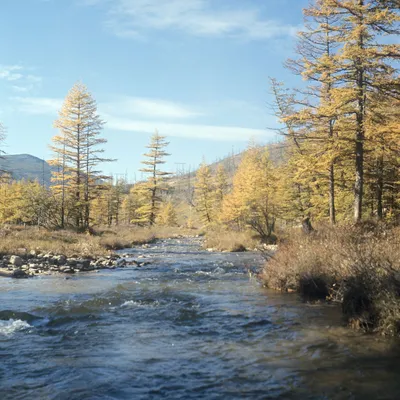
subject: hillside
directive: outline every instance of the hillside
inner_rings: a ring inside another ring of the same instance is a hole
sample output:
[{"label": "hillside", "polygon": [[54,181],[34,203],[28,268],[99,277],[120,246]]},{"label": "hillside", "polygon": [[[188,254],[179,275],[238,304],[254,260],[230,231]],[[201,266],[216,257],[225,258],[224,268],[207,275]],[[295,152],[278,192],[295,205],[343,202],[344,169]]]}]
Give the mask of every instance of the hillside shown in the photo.
[{"label": "hillside", "polygon": [[[171,189],[168,194],[169,198],[176,204],[179,224],[184,225],[189,218],[192,220],[195,226],[201,226],[201,222],[197,219],[197,215],[192,211],[195,206],[194,194],[197,169],[189,173],[183,173],[172,176],[169,178],[168,182]],[[237,154],[233,154],[215,162],[210,164],[209,167],[214,175],[219,165],[223,165],[228,177],[228,185],[232,185],[233,177],[246,151]],[[278,165],[285,162],[285,149],[283,143],[276,143],[265,146],[268,148],[270,158],[274,165]]]},{"label": "hillside", "polygon": [[5,155],[0,158],[0,169],[11,173],[13,178],[17,180],[27,179],[28,180],[37,180],[46,185],[50,185],[51,171],[50,167],[46,161],[34,156],[27,154],[18,154],[16,155]]}]

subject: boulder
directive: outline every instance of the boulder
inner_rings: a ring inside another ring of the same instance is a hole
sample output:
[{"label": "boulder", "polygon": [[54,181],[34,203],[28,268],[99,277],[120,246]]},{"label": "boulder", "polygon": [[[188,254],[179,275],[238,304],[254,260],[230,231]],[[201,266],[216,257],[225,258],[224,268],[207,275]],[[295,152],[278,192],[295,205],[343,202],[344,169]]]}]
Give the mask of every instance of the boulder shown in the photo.
[{"label": "boulder", "polygon": [[65,265],[65,264],[67,261],[67,259],[65,255],[58,255],[54,257],[55,261],[56,259],[57,265]]},{"label": "boulder", "polygon": [[11,255],[9,263],[17,267],[21,267],[23,265],[23,261],[21,257],[15,255]]},{"label": "boulder", "polygon": [[90,267],[90,263],[91,263],[89,259],[78,259],[76,265],[77,268],[82,269],[86,269]]},{"label": "boulder", "polygon": [[72,267],[76,266],[78,262],[75,258],[68,258],[66,262],[67,266]]}]

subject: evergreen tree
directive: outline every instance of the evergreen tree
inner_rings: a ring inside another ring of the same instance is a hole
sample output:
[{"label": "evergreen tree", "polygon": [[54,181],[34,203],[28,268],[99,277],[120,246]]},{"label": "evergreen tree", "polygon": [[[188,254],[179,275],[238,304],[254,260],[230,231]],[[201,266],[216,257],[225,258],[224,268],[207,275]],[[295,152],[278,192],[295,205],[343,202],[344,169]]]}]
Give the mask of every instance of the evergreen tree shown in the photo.
[{"label": "evergreen tree", "polygon": [[354,200],[354,221],[360,221],[362,217],[364,188],[364,176],[365,144],[368,139],[368,119],[373,111],[372,105],[374,96],[379,95],[398,98],[400,96],[398,72],[391,61],[400,57],[400,44],[388,44],[378,39],[383,35],[398,35],[399,9],[398,1],[370,0],[326,0],[324,6],[341,17],[336,29],[341,32],[341,40],[343,44],[339,50],[336,58],[338,65],[337,75],[341,84],[333,90],[334,106],[346,120],[346,130],[353,132],[355,167]]},{"label": "evergreen tree", "polygon": [[160,225],[172,227],[177,225],[177,217],[174,205],[170,200],[162,205],[158,215],[157,218],[157,223]]},{"label": "evergreen tree", "polygon": [[288,121],[297,126],[298,143],[301,143],[303,159],[312,159],[314,168],[302,170],[309,175],[313,173],[312,169],[318,169],[319,179],[319,191],[326,190],[326,185],[329,195],[329,215],[331,224],[335,224],[336,220],[335,193],[335,164],[337,160],[337,133],[335,129],[336,117],[336,110],[332,105],[332,89],[337,85],[335,60],[336,50],[339,46],[341,33],[335,29],[339,19],[337,15],[324,7],[324,1],[317,0],[315,4],[304,10],[306,30],[300,32],[297,49],[300,59],[288,60],[287,65],[290,70],[306,79],[310,83],[305,90],[300,91],[302,97],[299,101],[294,97],[292,98],[294,103],[299,106],[297,110],[289,115],[283,116]]},{"label": "evergreen tree", "polygon": [[195,188],[195,195],[196,209],[204,223],[209,224],[214,221],[215,189],[212,176],[211,171],[208,165],[204,161],[198,170],[196,175]]},{"label": "evergreen tree", "polygon": [[[398,72],[392,60],[400,58],[400,46],[379,42],[380,35],[398,35],[399,8],[396,2],[377,0],[316,0],[305,12],[308,19],[305,31],[301,33],[298,51],[301,57],[288,63],[290,68],[309,82],[309,86],[304,90],[297,91],[297,95],[289,92],[273,80],[273,89],[276,99],[276,113],[284,124],[282,131],[294,145],[289,142],[292,171],[292,182],[298,189],[298,200],[306,193],[307,201],[301,200],[303,210],[311,209],[314,216],[324,219],[325,193],[329,192],[329,213],[331,222],[335,223],[338,211],[342,219],[348,217],[349,180],[354,180],[353,199],[354,221],[362,219],[363,205],[371,208],[371,215],[377,214],[378,218],[382,218],[385,180],[393,181],[393,171],[384,167],[385,160],[392,163],[398,146],[393,146],[394,125],[384,122],[390,120],[388,106],[384,112],[381,104],[387,104],[388,99],[395,103],[400,97]],[[365,200],[365,174],[367,179],[367,200]]]},{"label": "evergreen tree", "polygon": [[125,205],[129,206],[128,212],[130,216],[130,223],[135,224],[140,226],[144,226],[149,225],[152,217],[152,213],[155,212],[152,206],[152,192],[149,188],[149,184],[146,182],[136,184],[131,190],[129,196],[129,202]]},{"label": "evergreen tree", "polygon": [[220,211],[222,206],[223,200],[228,190],[228,181],[226,172],[224,166],[221,164],[219,164],[216,171],[215,178],[215,202],[216,200],[215,209],[219,211]]},{"label": "evergreen tree", "polygon": [[259,147],[252,147],[246,151],[239,165],[233,181],[233,191],[225,198],[223,206],[223,220],[227,223],[233,223],[241,229],[249,227],[258,233],[264,241],[270,238],[275,228],[275,224],[278,214],[278,210],[276,197],[276,175],[266,149]]},{"label": "evergreen tree", "polygon": [[107,141],[100,137],[104,124],[97,113],[97,104],[85,86],[81,83],[76,83],[68,94],[59,113],[59,117],[54,124],[60,133],[52,138],[53,143],[50,147],[54,154],[51,164],[55,167],[52,173],[53,191],[60,198],[61,208],[61,227],[65,226],[66,209],[67,197],[73,201],[73,209],[69,211],[74,215],[74,224],[77,229],[88,229],[90,222],[90,201],[94,196],[94,191],[99,182],[103,177],[97,169],[99,164],[111,160],[100,157],[104,150],[100,146]]},{"label": "evergreen tree", "polygon": [[[143,155],[147,158],[141,162],[146,166],[139,171],[149,174],[147,184],[140,187],[150,192],[149,200],[149,204],[144,204],[142,207],[142,216],[146,218],[150,226],[154,225],[161,201],[162,201],[161,195],[164,190],[165,192],[165,179],[170,173],[160,169],[161,165],[165,164],[165,157],[170,155],[165,150],[169,143],[165,140],[165,136],[162,136],[156,131],[151,138],[150,144],[146,147],[150,150]],[[142,198],[146,198],[148,196],[142,196]]]}]

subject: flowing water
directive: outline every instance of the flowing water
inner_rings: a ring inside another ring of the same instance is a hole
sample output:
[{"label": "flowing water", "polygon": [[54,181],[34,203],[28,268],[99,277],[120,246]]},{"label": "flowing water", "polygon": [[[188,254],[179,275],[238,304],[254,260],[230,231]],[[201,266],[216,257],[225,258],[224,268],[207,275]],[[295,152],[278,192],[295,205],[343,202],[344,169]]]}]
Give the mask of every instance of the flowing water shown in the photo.
[{"label": "flowing water", "polygon": [[200,250],[200,241],[192,239],[162,241],[145,250],[129,250],[134,258],[143,253],[153,263],[145,267],[76,275],[67,279],[63,276],[45,276],[29,280],[0,280],[0,399],[52,399],[57,400],[84,399],[400,399],[400,378],[399,347],[397,342],[358,334],[343,327],[339,309],[333,306],[304,304],[294,295],[279,294],[265,290],[253,279],[249,279],[248,269],[256,268],[262,262],[257,254],[208,253]]}]

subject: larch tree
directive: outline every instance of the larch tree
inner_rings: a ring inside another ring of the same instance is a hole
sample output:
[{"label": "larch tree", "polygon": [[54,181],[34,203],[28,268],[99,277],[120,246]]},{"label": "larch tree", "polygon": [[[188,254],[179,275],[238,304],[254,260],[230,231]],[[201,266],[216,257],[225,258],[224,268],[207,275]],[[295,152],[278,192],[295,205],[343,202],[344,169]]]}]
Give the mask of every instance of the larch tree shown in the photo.
[{"label": "larch tree", "polygon": [[[371,106],[375,95],[380,95],[398,98],[400,94],[398,72],[392,62],[400,57],[400,44],[389,44],[388,36],[399,34],[399,6],[398,1],[382,0],[325,0],[323,5],[341,17],[336,29],[341,33],[341,40],[343,44],[339,50],[336,58],[338,71],[337,75],[341,84],[333,89],[332,94],[335,101],[334,107],[338,109],[342,117],[347,119],[346,129],[353,132],[355,167],[354,196],[354,220],[358,223],[362,218],[363,208],[365,145],[368,138],[368,119],[373,110]],[[378,40],[385,36],[385,40]]]},{"label": "larch tree", "polygon": [[348,181],[353,180],[353,219],[357,222],[361,220],[365,201],[365,181],[367,177],[368,203],[373,216],[376,202],[377,217],[382,219],[383,209],[382,203],[385,176],[393,181],[393,173],[385,175],[384,160],[394,158],[393,124],[388,123],[390,113],[388,106],[384,112],[381,104],[399,101],[399,75],[395,63],[400,57],[400,45],[391,43],[390,35],[399,35],[399,2],[386,0],[316,0],[305,12],[307,19],[306,30],[301,33],[298,51],[301,59],[289,61],[289,67],[308,81],[308,87],[291,93],[283,89],[281,85],[273,80],[273,89],[275,93],[277,114],[284,124],[282,131],[293,143],[291,154],[292,176],[301,194],[309,192],[309,209],[322,218],[324,214],[324,192],[329,191],[329,213],[332,224],[336,221],[338,210],[342,218],[348,216]]},{"label": "larch tree", "polygon": [[215,188],[210,168],[204,161],[198,170],[196,175],[195,186],[195,197],[196,209],[200,216],[203,223],[208,224],[214,221],[215,192]]},{"label": "larch tree", "polygon": [[219,164],[215,173],[215,179],[214,177],[215,185],[215,208],[220,211],[222,207],[223,200],[228,191],[228,186],[229,188],[227,175],[224,166],[221,164]]},{"label": "larch tree", "polygon": [[329,195],[329,216],[331,224],[335,224],[336,220],[335,193],[335,164],[337,160],[337,133],[335,129],[336,116],[336,110],[332,105],[332,89],[337,85],[335,57],[341,34],[336,28],[339,18],[332,10],[324,7],[324,0],[317,0],[314,5],[310,5],[304,12],[305,16],[305,30],[299,32],[297,51],[300,58],[288,60],[287,67],[309,83],[305,89],[298,91],[302,95],[300,100],[293,96],[292,100],[298,106],[296,111],[287,116],[282,116],[296,126],[303,128],[292,131],[301,136],[296,141],[302,145],[303,154],[302,161],[306,159],[312,160],[304,170],[312,174],[319,173],[318,187],[320,191],[325,190],[325,178]]},{"label": "larch tree", "polygon": [[152,203],[151,199],[152,193],[149,187],[148,182],[141,182],[134,185],[129,194],[126,202],[125,203],[125,211],[129,216],[129,222],[136,225],[143,226],[149,225],[152,212]]},{"label": "larch tree", "polygon": [[239,165],[233,180],[233,189],[231,193],[226,196],[223,206],[223,220],[229,224],[235,223],[241,229],[248,227],[257,232],[263,240],[268,240],[271,236],[275,228],[275,224],[278,214],[278,204],[276,200],[276,177],[274,168],[269,158],[267,150],[261,147],[251,147],[245,153]]},{"label": "larch tree", "polygon": [[176,211],[174,205],[171,200],[162,205],[159,212],[157,216],[157,224],[164,226],[167,226],[172,227],[177,225],[177,216]]},{"label": "larch tree", "polygon": [[86,87],[78,81],[70,90],[59,113],[59,117],[54,124],[60,133],[52,138],[51,149],[55,157],[49,162],[54,166],[52,174],[53,189],[60,199],[60,223],[61,227],[65,226],[67,198],[72,201],[72,208],[71,212],[74,216],[74,226],[78,229],[88,229],[90,224],[90,201],[93,197],[95,189],[103,177],[97,169],[100,163],[112,161],[101,156],[104,150],[101,146],[106,143],[106,139],[100,137],[104,124],[97,112],[96,102]]},{"label": "larch tree", "polygon": [[159,134],[157,129],[151,138],[150,143],[147,147],[150,150],[144,154],[145,159],[141,162],[145,167],[139,170],[149,176],[145,186],[142,188],[146,188],[150,193],[149,200],[149,204],[144,204],[143,207],[147,209],[146,213],[148,217],[148,222],[150,226],[155,224],[159,208],[162,201],[162,192],[165,191],[165,178],[172,174],[163,170],[159,167],[166,163],[165,158],[170,155],[165,150],[169,143],[166,141],[166,137]]}]

